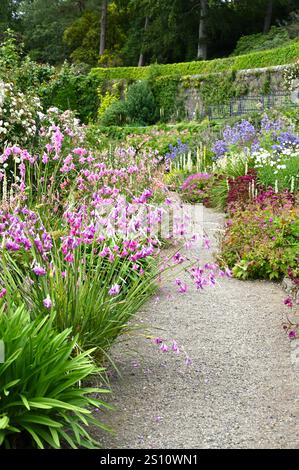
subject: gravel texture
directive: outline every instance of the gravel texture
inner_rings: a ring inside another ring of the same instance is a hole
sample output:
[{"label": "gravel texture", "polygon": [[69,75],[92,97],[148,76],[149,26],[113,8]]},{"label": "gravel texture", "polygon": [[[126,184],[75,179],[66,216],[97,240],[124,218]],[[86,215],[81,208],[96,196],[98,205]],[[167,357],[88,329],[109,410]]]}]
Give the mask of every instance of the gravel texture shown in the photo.
[{"label": "gravel texture", "polygon": [[[101,420],[115,428],[115,435],[101,434],[96,436],[106,449],[119,448],[193,449],[219,448],[299,448],[299,395],[298,391],[299,345],[296,341],[290,342],[281,327],[284,313],[283,299],[285,295],[278,284],[260,281],[247,282],[224,278],[216,288],[199,292],[194,289],[186,294],[177,293],[173,281],[168,281],[161,290],[143,309],[139,316],[144,323],[164,330],[153,333],[175,340],[184,347],[192,359],[192,366],[185,366],[183,354],[161,353],[155,345],[141,336],[120,343],[113,348],[112,357],[119,369],[121,376],[114,373],[111,379],[112,393],[110,401],[117,409],[100,416]],[[223,222],[223,216],[210,209],[204,209],[204,227],[212,238]],[[204,254],[205,261],[212,258],[212,251]]]}]

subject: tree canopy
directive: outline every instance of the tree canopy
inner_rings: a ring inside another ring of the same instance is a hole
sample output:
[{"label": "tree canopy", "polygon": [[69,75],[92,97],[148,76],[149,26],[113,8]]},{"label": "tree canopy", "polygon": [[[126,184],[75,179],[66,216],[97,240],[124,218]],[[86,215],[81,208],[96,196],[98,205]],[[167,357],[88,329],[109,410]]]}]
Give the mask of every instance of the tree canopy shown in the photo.
[{"label": "tree canopy", "polygon": [[13,29],[17,34],[18,40],[24,43],[26,52],[36,61],[60,64],[66,59],[76,63],[83,62],[92,65],[114,66],[121,65],[145,65],[151,63],[169,63],[200,59],[221,57],[232,53],[241,36],[261,33],[266,34],[273,25],[280,25],[290,20],[293,11],[293,18],[299,18],[294,13],[299,6],[297,0],[109,0],[13,0],[0,0],[0,35],[8,28]]}]

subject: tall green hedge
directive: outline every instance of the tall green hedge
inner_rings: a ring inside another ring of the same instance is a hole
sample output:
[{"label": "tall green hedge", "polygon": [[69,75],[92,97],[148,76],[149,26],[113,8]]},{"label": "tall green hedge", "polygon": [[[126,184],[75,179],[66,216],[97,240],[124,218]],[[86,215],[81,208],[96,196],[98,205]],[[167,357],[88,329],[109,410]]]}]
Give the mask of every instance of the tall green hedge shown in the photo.
[{"label": "tall green hedge", "polygon": [[204,74],[220,72],[230,70],[235,71],[254,68],[267,67],[292,63],[299,58],[299,40],[297,39],[290,42],[288,46],[274,49],[256,52],[239,56],[207,61],[199,61],[164,65],[154,64],[153,66],[141,67],[93,68],[89,75],[98,79],[112,80],[110,79],[127,79],[140,80],[150,78],[154,66],[156,74],[162,76],[169,76],[174,75],[178,76]]}]

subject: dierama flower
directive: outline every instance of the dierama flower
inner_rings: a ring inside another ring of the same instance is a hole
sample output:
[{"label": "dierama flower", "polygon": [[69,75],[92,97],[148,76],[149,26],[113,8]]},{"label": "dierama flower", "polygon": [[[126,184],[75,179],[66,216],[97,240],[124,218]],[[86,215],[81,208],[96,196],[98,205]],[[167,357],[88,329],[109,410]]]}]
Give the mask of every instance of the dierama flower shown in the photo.
[{"label": "dierama flower", "polygon": [[291,330],[288,335],[290,339],[295,339],[297,336],[296,331],[292,330]]},{"label": "dierama flower", "polygon": [[164,354],[164,352],[168,352],[169,351],[169,347],[164,343],[162,343],[160,347],[160,349]]},{"label": "dierama flower", "polygon": [[153,340],[155,344],[158,344],[156,345],[161,344],[163,343],[163,342],[162,338],[158,337]]},{"label": "dierama flower", "polygon": [[182,283],[179,288],[179,293],[186,293],[188,289],[188,287],[186,283]]},{"label": "dierama flower", "polygon": [[176,279],[175,283],[179,286],[179,290],[177,290],[181,293],[186,293],[188,288],[187,284],[180,280],[181,279]]},{"label": "dierama flower", "polygon": [[74,257],[72,253],[68,252],[65,257],[64,260],[67,262],[72,263],[74,261]]},{"label": "dierama flower", "polygon": [[43,304],[45,308],[50,309],[52,308],[52,302],[49,296],[49,295],[43,300]]},{"label": "dierama flower", "polygon": [[211,247],[211,242],[205,235],[203,238],[203,245],[205,249],[210,249]]},{"label": "dierama flower", "polygon": [[120,290],[120,285],[116,284],[112,286],[109,291],[109,295],[111,296],[115,296],[119,294]]},{"label": "dierama flower", "polygon": [[33,268],[33,272],[38,276],[42,276],[46,275],[46,269],[38,265]]},{"label": "dierama flower", "polygon": [[289,296],[284,299],[284,303],[288,308],[292,308],[293,306],[293,300],[291,296]]},{"label": "dierama flower", "polygon": [[6,295],[7,291],[4,287],[0,292],[0,300],[2,298]]}]

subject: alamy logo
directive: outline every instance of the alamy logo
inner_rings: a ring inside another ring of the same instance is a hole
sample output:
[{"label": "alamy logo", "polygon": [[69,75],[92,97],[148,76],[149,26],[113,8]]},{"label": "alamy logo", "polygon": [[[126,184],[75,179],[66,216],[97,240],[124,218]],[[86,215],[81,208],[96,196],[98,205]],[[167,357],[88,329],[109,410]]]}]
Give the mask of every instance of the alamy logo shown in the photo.
[{"label": "alamy logo", "polygon": [[0,364],[3,363],[4,363],[5,357],[5,348],[3,340],[0,340]]}]

